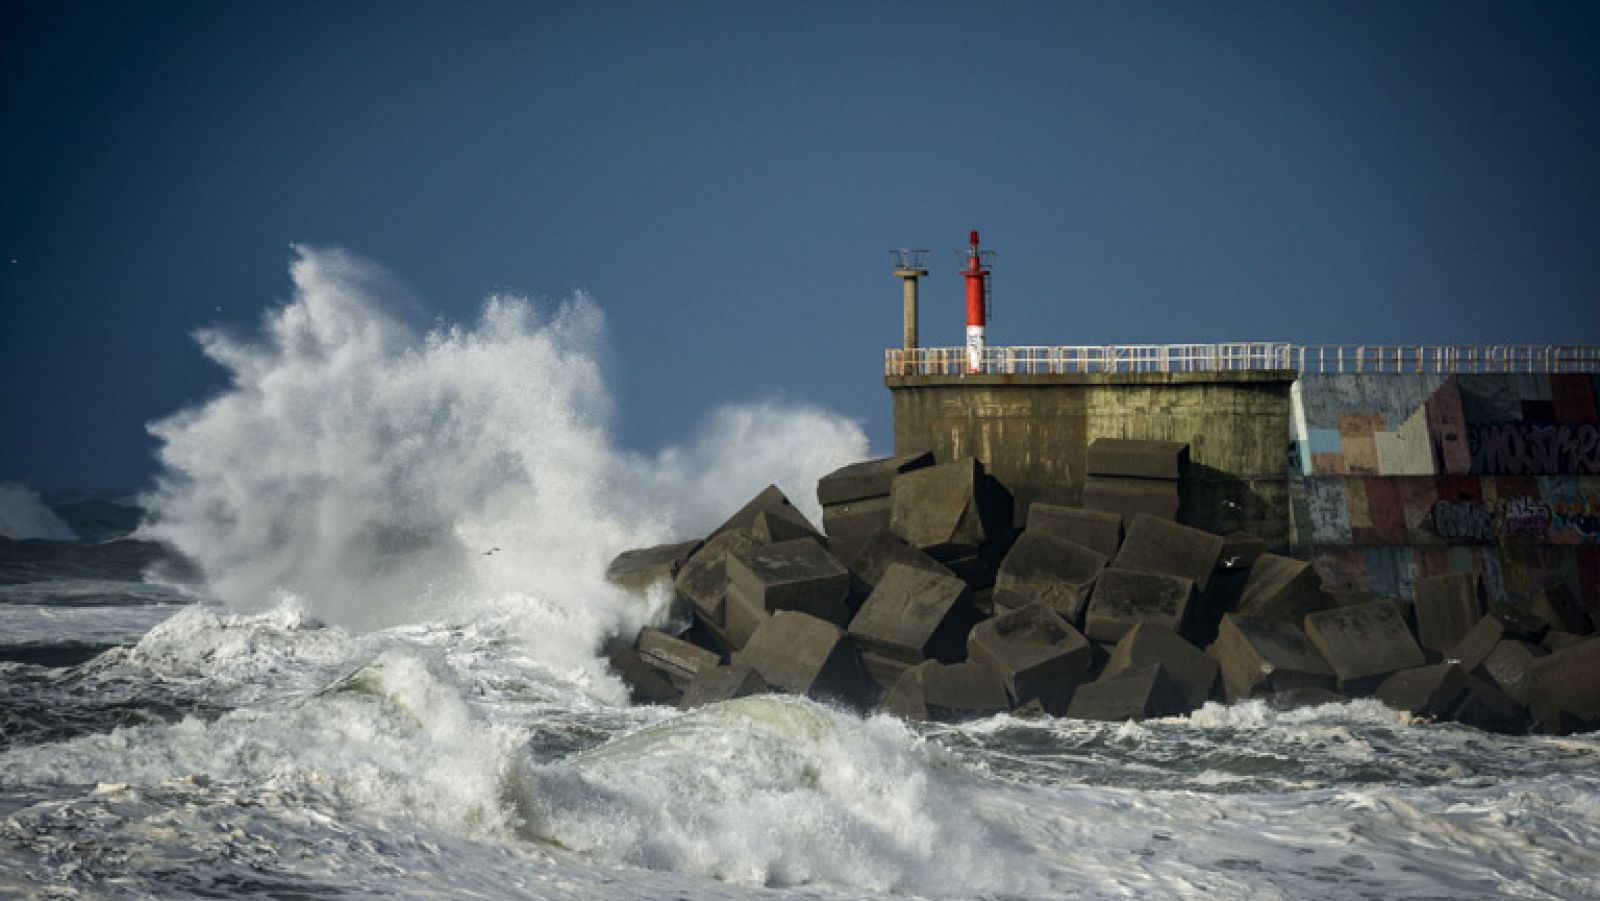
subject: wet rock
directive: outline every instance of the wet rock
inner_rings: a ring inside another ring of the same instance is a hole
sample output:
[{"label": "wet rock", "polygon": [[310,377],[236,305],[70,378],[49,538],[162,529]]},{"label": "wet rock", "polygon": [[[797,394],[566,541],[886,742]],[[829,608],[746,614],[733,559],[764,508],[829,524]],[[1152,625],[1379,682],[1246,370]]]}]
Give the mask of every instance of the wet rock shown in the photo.
[{"label": "wet rock", "polygon": [[747,532],[736,530],[726,530],[711,538],[683,564],[674,580],[677,593],[689,601],[697,615],[720,631],[725,624],[725,594],[728,583],[726,565],[727,557],[736,551],[750,548],[757,544],[756,538]]},{"label": "wet rock", "polygon": [[1525,722],[1521,706],[1492,685],[1467,673],[1454,663],[1443,663],[1404,670],[1393,674],[1379,686],[1375,695],[1387,705],[1419,717],[1440,720],[1453,720],[1488,731],[1513,734],[1523,731]]},{"label": "wet rock", "polygon": [[1176,481],[1189,473],[1189,445],[1178,442],[1108,438],[1099,438],[1091,443],[1087,451],[1086,473],[1091,476],[1113,476]]},{"label": "wet rock", "polygon": [[1036,699],[1054,714],[1064,711],[1073,690],[1088,679],[1093,654],[1087,639],[1046,605],[1035,604],[998,615],[975,626],[968,636],[968,658],[986,664],[999,675],[1014,705],[1020,705]]},{"label": "wet rock", "polygon": [[1263,554],[1254,562],[1235,611],[1242,617],[1263,621],[1270,620],[1299,624],[1311,613],[1334,607],[1333,600],[1322,592],[1320,578],[1308,562],[1272,554]]},{"label": "wet rock", "polygon": [[955,662],[963,658],[967,634],[980,617],[972,606],[967,585],[951,575],[932,572],[903,564],[891,566],[849,625],[849,633],[863,651],[911,663],[927,659]]},{"label": "wet rock", "polygon": [[1369,693],[1394,672],[1421,666],[1426,662],[1422,651],[1392,604],[1385,601],[1377,601],[1363,605],[1315,612],[1305,616],[1305,633],[1335,673],[1339,690],[1350,697]]},{"label": "wet rock", "polygon": [[728,531],[742,531],[767,541],[785,541],[803,537],[822,541],[823,537],[777,486],[769,484],[765,489],[711,533],[708,543],[717,536]]},{"label": "wet rock", "polygon": [[1025,534],[1045,534],[1069,541],[1110,559],[1115,556],[1122,540],[1123,532],[1122,517],[1116,513],[1034,502],[1029,508]]},{"label": "wet rock", "polygon": [[1535,665],[1543,653],[1537,646],[1517,640],[1501,640],[1484,660],[1480,667],[1493,683],[1520,704],[1528,705],[1533,686]]},{"label": "wet rock", "polygon": [[1010,704],[1006,689],[996,672],[974,661],[953,664],[927,661],[907,669],[885,695],[880,708],[907,719],[931,721],[958,721],[989,716],[1007,710]]},{"label": "wet rock", "polygon": [[726,565],[728,582],[753,608],[770,613],[780,610],[798,610],[840,625],[850,622],[847,603],[851,585],[850,574],[846,567],[813,540],[798,539],[766,545],[753,545],[739,549],[728,556]]},{"label": "wet rock", "polygon": [[701,670],[719,665],[720,657],[717,653],[704,649],[655,629],[648,627],[640,631],[635,646],[643,661],[658,671],[666,675],[676,688],[683,690],[692,682]]},{"label": "wet rock", "polygon": [[1182,696],[1186,709],[1195,709],[1220,692],[1220,675],[1218,663],[1167,626],[1142,621],[1128,631],[1112,650],[1101,674],[1101,680],[1117,676],[1125,671],[1161,663],[1167,677]]},{"label": "wet rock", "polygon": [[829,550],[842,560],[848,559],[877,534],[889,531],[892,507],[891,499],[887,496],[858,500],[824,508],[823,519]]},{"label": "wet rock", "polygon": [[865,695],[865,685],[857,650],[844,631],[836,625],[805,613],[793,610],[779,610],[763,621],[743,649],[738,660],[754,669],[768,685],[791,694],[856,703]]},{"label": "wet rock", "polygon": [[731,666],[716,666],[702,669],[685,690],[678,704],[681,709],[689,709],[719,702],[766,692],[768,687],[757,672],[745,663]]},{"label": "wet rock", "polygon": [[1591,638],[1540,659],[1533,667],[1534,682],[1528,694],[1536,731],[1541,733],[1561,735],[1600,730],[1600,639]]},{"label": "wet rock", "polygon": [[1216,641],[1207,650],[1207,654],[1219,663],[1227,701],[1233,703],[1261,694],[1268,694],[1306,688],[1333,689],[1336,681],[1334,674],[1300,627],[1288,623],[1251,621],[1230,613],[1222,618]]},{"label": "wet rock", "polygon": [[1110,721],[1137,720],[1154,717],[1181,715],[1192,709],[1178,687],[1173,684],[1163,665],[1158,663],[1129,668],[1109,677],[1103,675],[1100,679],[1079,687],[1073,695],[1067,715],[1074,718]]},{"label": "wet rock", "polygon": [[1202,530],[1148,516],[1134,517],[1112,567],[1160,573],[1190,580],[1198,592],[1205,593],[1225,542],[1222,537]]},{"label": "wet rock", "polygon": [[[992,480],[987,479],[980,463],[970,456],[901,474],[893,480],[891,529],[911,545],[937,558],[951,558],[974,554],[987,542],[998,537],[1000,498],[995,494]],[[1005,513],[1008,523],[1010,514],[1008,508]]]},{"label": "wet rock", "polygon": [[943,574],[951,574],[947,568],[923,552],[911,546],[891,532],[879,532],[845,559],[850,570],[869,588],[875,586],[893,564],[901,563],[931,572]]},{"label": "wet rock", "polygon": [[701,540],[624,551],[612,560],[606,571],[606,579],[612,583],[632,592],[642,593],[659,582],[671,582],[687,559],[704,544]]},{"label": "wet rock", "polygon": [[1127,478],[1089,477],[1085,482],[1082,497],[1082,508],[1116,514],[1121,518],[1125,530],[1131,528],[1135,519],[1142,515],[1169,522],[1177,519],[1181,504],[1179,483],[1175,482]]},{"label": "wet rock", "polygon": [[1026,531],[1014,544],[1002,563],[995,582],[994,602],[997,607],[1010,610],[1041,601],[1050,606],[1069,622],[1077,622],[1098,574],[1106,564],[1108,558],[1085,547],[1047,533]]},{"label": "wet rock", "polygon": [[1419,642],[1424,649],[1443,653],[1461,641],[1478,621],[1484,609],[1481,582],[1476,573],[1452,573],[1419,579],[1415,584],[1414,593]]},{"label": "wet rock", "polygon": [[611,667],[621,678],[629,690],[631,700],[636,704],[676,705],[681,695],[681,690],[675,686],[668,675],[653,666],[633,647],[623,647],[613,653],[609,661]]},{"label": "wet rock", "polygon": [[1188,579],[1163,573],[1125,569],[1115,566],[1102,570],[1095,582],[1085,616],[1085,634],[1094,641],[1116,642],[1138,623],[1154,623],[1179,632],[1185,625],[1188,610],[1194,596],[1194,583]]},{"label": "wet rock", "polygon": [[932,453],[919,453],[863,461],[847,465],[819,479],[817,490],[818,502],[825,507],[850,503],[864,499],[889,496],[895,476],[930,466],[935,462]]},{"label": "wet rock", "polygon": [[1586,611],[1571,590],[1566,585],[1555,585],[1538,592],[1530,599],[1529,612],[1543,620],[1552,628],[1578,635],[1590,635],[1594,630]]}]

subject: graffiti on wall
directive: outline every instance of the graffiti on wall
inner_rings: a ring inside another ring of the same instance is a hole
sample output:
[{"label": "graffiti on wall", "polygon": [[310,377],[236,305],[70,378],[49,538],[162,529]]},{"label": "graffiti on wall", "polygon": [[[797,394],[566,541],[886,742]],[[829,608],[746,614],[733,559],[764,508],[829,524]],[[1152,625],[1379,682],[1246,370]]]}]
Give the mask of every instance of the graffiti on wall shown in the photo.
[{"label": "graffiti on wall", "polygon": [[1425,521],[1434,534],[1449,543],[1496,543],[1502,540],[1541,542],[1564,537],[1572,539],[1562,543],[1600,542],[1600,498],[1590,496],[1556,502],[1554,507],[1538,497],[1518,496],[1502,502],[1486,503],[1480,501],[1440,499],[1432,505]]},{"label": "graffiti on wall", "polygon": [[1592,422],[1566,423],[1506,422],[1494,424],[1468,425],[1468,433],[1472,473],[1501,475],[1524,475],[1591,474],[1600,473],[1600,429]]}]

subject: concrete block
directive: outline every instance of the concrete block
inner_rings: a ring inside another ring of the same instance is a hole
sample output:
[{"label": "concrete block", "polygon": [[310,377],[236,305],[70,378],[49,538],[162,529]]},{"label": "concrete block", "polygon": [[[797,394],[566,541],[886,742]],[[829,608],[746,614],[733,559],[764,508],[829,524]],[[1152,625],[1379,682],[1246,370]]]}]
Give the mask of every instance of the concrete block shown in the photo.
[{"label": "concrete block", "polygon": [[1484,660],[1481,666],[1483,672],[1494,684],[1520,704],[1528,705],[1534,684],[1535,666],[1544,653],[1536,645],[1516,640],[1501,640]]},{"label": "concrete block", "polygon": [[674,580],[677,592],[689,601],[699,616],[720,629],[725,624],[724,599],[727,583],[726,560],[734,552],[755,546],[757,541],[750,533],[739,530],[726,530],[711,538],[694,554],[685,561]]},{"label": "concrete block", "polygon": [[851,585],[850,574],[846,567],[813,540],[799,539],[767,545],[755,545],[739,549],[727,557],[727,575],[729,584],[737,588],[743,597],[767,612],[782,610],[799,610],[842,626],[849,622],[847,603]]},{"label": "concrete block", "polygon": [[1126,669],[1111,677],[1102,676],[1099,680],[1080,686],[1073,695],[1067,715],[1074,718],[1113,721],[1137,720],[1154,717],[1181,715],[1192,709],[1179,689],[1173,683],[1162,664],[1157,663]]},{"label": "concrete block", "polygon": [[1499,621],[1508,637],[1533,642],[1542,641],[1551,625],[1545,618],[1534,613],[1529,607],[1502,601],[1489,603],[1488,614]]},{"label": "concrete block", "polygon": [[676,705],[681,695],[681,690],[675,686],[667,674],[658,670],[642,657],[638,651],[631,647],[623,647],[614,652],[609,660],[610,665],[628,688],[631,700],[637,704]]},{"label": "concrete block", "polygon": [[894,478],[891,491],[892,504],[891,530],[913,546],[935,557],[958,557],[975,553],[987,542],[1000,537],[1010,526],[1009,497],[1001,497],[993,480],[987,478],[980,463],[970,456],[901,474]]},{"label": "concrete block", "polygon": [[1300,624],[1308,614],[1334,607],[1334,601],[1321,590],[1320,578],[1309,562],[1272,554],[1263,554],[1254,562],[1234,612],[1245,618],[1286,622]]},{"label": "concrete block", "polygon": [[1176,631],[1183,630],[1194,595],[1194,583],[1188,579],[1169,574],[1113,567],[1102,570],[1095,582],[1084,618],[1086,636],[1095,641],[1117,642],[1138,623],[1154,623]]},{"label": "concrete block", "polygon": [[752,600],[738,587],[730,584],[724,592],[724,609],[725,625],[722,630],[722,635],[728,646],[735,650],[744,648],[759,627],[772,614],[758,601]]},{"label": "concrete block", "polygon": [[1010,709],[1010,702],[1006,689],[999,676],[992,669],[973,661],[951,664],[927,661],[906,670],[886,694],[880,706],[886,711],[911,720],[956,721],[988,716]]},{"label": "concrete block", "polygon": [[1182,501],[1178,482],[1104,477],[1088,477],[1085,482],[1082,497],[1082,508],[1120,515],[1125,530],[1130,528],[1135,518],[1144,515],[1167,521],[1176,521]]},{"label": "concrete block", "polygon": [[1109,559],[1115,556],[1123,536],[1122,517],[1116,513],[1035,502],[1029,506],[1025,534],[1049,534],[1089,549]]},{"label": "concrete block", "polygon": [[1455,721],[1486,731],[1504,734],[1524,734],[1527,730],[1527,717],[1525,707],[1485,680],[1469,674],[1470,691],[1457,707],[1452,717]]},{"label": "concrete block", "polygon": [[887,690],[895,684],[903,673],[922,661],[911,662],[884,656],[863,649],[860,653],[864,673],[868,681],[874,684],[881,690]]},{"label": "concrete block", "polygon": [[655,629],[647,627],[641,630],[634,645],[643,660],[657,670],[667,675],[670,681],[680,690],[686,689],[701,670],[719,665],[720,655]]},{"label": "concrete block", "polygon": [[1568,734],[1600,730],[1600,638],[1591,638],[1540,659],[1533,667],[1534,682],[1529,693],[1529,701],[1536,731],[1545,734]]},{"label": "concrete block", "polygon": [[1216,641],[1207,650],[1207,654],[1219,663],[1227,699],[1231,704],[1254,696],[1300,689],[1333,689],[1337,678],[1300,627],[1289,623],[1252,621],[1230,614],[1223,616]]},{"label": "concrete block", "polygon": [[1220,672],[1217,662],[1169,628],[1158,624],[1143,622],[1137,624],[1124,635],[1111,652],[1100,677],[1102,681],[1128,670],[1159,664],[1164,668],[1166,676],[1182,696],[1186,709],[1191,710],[1199,707],[1214,696],[1220,694]]},{"label": "concrete block", "polygon": [[1306,635],[1335,673],[1339,690],[1348,696],[1367,695],[1394,672],[1421,666],[1426,662],[1422,651],[1392,604],[1382,600],[1358,606],[1319,611],[1306,616],[1304,622]]},{"label": "concrete block", "polygon": [[1001,565],[995,581],[994,604],[1005,609],[1013,609],[1044,601],[1070,623],[1078,622],[1096,577],[1108,561],[1105,556],[1082,546],[1047,533],[1026,530],[1013,545]]},{"label": "concrete block", "polygon": [[906,564],[932,572],[950,574],[947,568],[923,552],[911,546],[893,532],[879,532],[843,560],[860,581],[870,588],[876,585],[891,566],[896,563]]},{"label": "concrete block", "polygon": [[1419,579],[1414,585],[1414,601],[1417,621],[1419,642],[1424,649],[1443,653],[1461,641],[1478,621],[1484,608],[1480,578],[1476,573],[1453,573]]},{"label": "concrete block", "polygon": [[1543,635],[1542,644],[1552,652],[1560,651],[1579,643],[1590,640],[1593,636],[1582,636],[1563,631],[1552,630]]},{"label": "concrete block", "polygon": [[745,663],[731,666],[718,666],[702,669],[685,690],[678,704],[681,709],[688,709],[765,692],[769,689],[758,673]]},{"label": "concrete block", "polygon": [[885,497],[890,494],[893,479],[899,474],[931,466],[934,461],[932,453],[919,453],[857,462],[840,468],[821,478],[817,486],[818,502],[825,507],[849,503],[868,498]]},{"label": "concrete block", "polygon": [[1135,518],[1112,565],[1120,569],[1130,569],[1161,573],[1187,579],[1193,582],[1198,592],[1206,591],[1225,542],[1221,536],[1154,517],[1142,515]]},{"label": "concrete block", "polygon": [[1501,641],[1508,637],[1505,627],[1496,616],[1484,616],[1463,639],[1443,654],[1444,662],[1455,662],[1467,673],[1474,674]]},{"label": "concrete block", "polygon": [[981,554],[972,554],[940,561],[944,567],[975,590],[994,587],[995,571]]},{"label": "concrete block", "polygon": [[1038,699],[1053,713],[1064,711],[1073,689],[1090,678],[1089,668],[1094,655],[1086,638],[1046,605],[1036,604],[1004,613],[974,626],[968,637],[968,658],[987,665],[1000,675],[1014,706]]},{"label": "concrete block", "polygon": [[823,508],[823,522],[827,537],[829,551],[841,560],[849,560],[864,544],[878,533],[889,531],[892,503],[888,496],[858,500]]},{"label": "concrete block", "polygon": [[1098,438],[1088,446],[1086,474],[1090,476],[1113,476],[1176,481],[1189,475],[1189,447],[1187,443],[1176,442],[1107,438]]},{"label": "concrete block", "polygon": [[741,653],[739,661],[752,667],[768,685],[789,693],[856,704],[866,692],[857,650],[844,631],[836,625],[799,611],[780,610],[762,622]]},{"label": "concrete block", "polygon": [[605,575],[608,581],[631,592],[642,593],[659,582],[671,582],[683,564],[704,544],[698,539],[692,541],[624,551],[611,561]]},{"label": "concrete block", "polygon": [[724,532],[732,530],[743,531],[755,536],[759,531],[764,541],[782,541],[804,536],[822,540],[822,536],[778,487],[770,484],[710,534],[708,541]]},{"label": "concrete block", "polygon": [[1590,635],[1594,629],[1587,612],[1569,587],[1562,585],[1554,585],[1535,593],[1530,599],[1528,611],[1548,623],[1550,628],[1578,635]]},{"label": "concrete block", "polygon": [[1375,690],[1375,696],[1390,707],[1407,712],[1414,716],[1435,719],[1450,719],[1472,690],[1469,676],[1459,665],[1452,663],[1440,663],[1407,669],[1392,674]]},{"label": "concrete block", "polygon": [[971,603],[968,586],[954,576],[932,572],[903,564],[891,566],[849,624],[848,632],[862,650],[912,663],[934,658],[951,664],[963,658],[967,634],[980,617]]}]

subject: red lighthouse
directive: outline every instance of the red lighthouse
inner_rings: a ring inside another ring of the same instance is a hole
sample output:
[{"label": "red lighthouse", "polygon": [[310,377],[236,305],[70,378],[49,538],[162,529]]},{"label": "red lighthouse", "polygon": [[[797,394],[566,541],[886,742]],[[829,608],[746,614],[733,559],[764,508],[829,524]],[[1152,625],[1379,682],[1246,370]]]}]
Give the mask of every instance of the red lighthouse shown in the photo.
[{"label": "red lighthouse", "polygon": [[980,252],[978,230],[972,230],[970,234],[970,244],[965,267],[962,272],[966,288],[966,327],[967,373],[978,373],[982,371],[985,345],[985,330],[989,317],[990,298],[988,283],[993,256],[992,252]]}]

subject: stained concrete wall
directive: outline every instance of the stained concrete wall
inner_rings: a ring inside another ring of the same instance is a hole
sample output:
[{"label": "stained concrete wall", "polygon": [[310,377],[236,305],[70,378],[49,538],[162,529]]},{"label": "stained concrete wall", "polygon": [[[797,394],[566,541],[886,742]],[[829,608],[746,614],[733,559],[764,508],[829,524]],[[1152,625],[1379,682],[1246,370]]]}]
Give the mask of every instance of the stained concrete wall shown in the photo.
[{"label": "stained concrete wall", "polygon": [[893,397],[896,453],[932,451],[942,460],[967,455],[980,459],[1016,496],[1019,521],[1032,501],[1077,504],[1082,498],[1088,444],[1101,437],[1181,441],[1190,443],[1192,467],[1180,519],[1223,533],[1242,528],[1258,533],[1275,545],[1289,538],[1288,465],[1292,371],[1243,371],[1208,373],[1105,373],[1064,375],[890,376],[885,379]]}]

